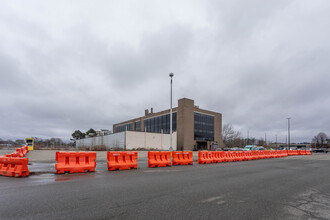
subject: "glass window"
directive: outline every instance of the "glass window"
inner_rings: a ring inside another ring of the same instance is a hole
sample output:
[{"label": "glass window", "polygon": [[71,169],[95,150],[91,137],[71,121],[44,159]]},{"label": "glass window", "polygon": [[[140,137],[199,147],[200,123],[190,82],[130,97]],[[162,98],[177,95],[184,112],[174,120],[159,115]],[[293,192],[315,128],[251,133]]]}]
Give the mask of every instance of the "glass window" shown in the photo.
[{"label": "glass window", "polygon": [[[167,115],[164,115],[144,120],[144,127],[148,133],[149,132],[161,133],[161,132],[169,134],[170,132],[170,114],[165,114]],[[176,131],[176,113],[175,111],[172,115],[173,131],[173,132]]]},{"label": "glass window", "polygon": [[136,121],[135,124],[135,131],[140,131],[140,127],[141,123],[140,121]]},{"label": "glass window", "polygon": [[115,133],[124,131],[129,130],[133,130],[133,123],[129,123],[121,125],[115,127]]},{"label": "glass window", "polygon": [[214,141],[214,116],[204,114],[195,112],[194,115],[194,138],[195,140]]}]

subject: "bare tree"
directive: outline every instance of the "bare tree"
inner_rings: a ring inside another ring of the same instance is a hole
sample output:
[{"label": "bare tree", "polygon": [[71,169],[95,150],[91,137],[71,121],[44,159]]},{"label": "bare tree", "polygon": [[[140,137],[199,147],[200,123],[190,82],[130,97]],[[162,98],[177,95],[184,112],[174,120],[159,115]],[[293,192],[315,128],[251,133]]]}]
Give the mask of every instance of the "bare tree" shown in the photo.
[{"label": "bare tree", "polygon": [[242,146],[244,141],[241,138],[241,134],[239,131],[235,131],[232,125],[230,124],[225,124],[223,127],[223,141],[226,147],[240,147]]},{"label": "bare tree", "polygon": [[312,143],[315,144],[316,147],[322,147],[327,144],[327,141],[328,137],[324,132],[320,132],[317,136],[314,136],[313,140],[312,138]]}]

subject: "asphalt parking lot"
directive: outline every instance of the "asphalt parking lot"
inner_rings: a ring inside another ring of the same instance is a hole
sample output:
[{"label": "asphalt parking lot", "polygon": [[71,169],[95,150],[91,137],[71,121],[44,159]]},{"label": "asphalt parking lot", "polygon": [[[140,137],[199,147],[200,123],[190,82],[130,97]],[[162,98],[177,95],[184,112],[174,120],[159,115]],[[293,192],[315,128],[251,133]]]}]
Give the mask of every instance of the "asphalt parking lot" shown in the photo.
[{"label": "asphalt parking lot", "polygon": [[[106,167],[106,162],[101,161],[97,163],[96,172],[92,173],[56,175],[51,172],[41,172],[26,178],[12,178],[0,176],[1,219],[330,219],[330,154],[315,154],[311,156],[298,156],[250,161],[200,165],[195,162],[193,166],[177,166],[162,168],[147,168],[147,160],[139,160],[137,170],[133,170],[109,172]],[[50,170],[55,164],[50,162],[45,163],[34,162],[29,166],[37,170]]]}]

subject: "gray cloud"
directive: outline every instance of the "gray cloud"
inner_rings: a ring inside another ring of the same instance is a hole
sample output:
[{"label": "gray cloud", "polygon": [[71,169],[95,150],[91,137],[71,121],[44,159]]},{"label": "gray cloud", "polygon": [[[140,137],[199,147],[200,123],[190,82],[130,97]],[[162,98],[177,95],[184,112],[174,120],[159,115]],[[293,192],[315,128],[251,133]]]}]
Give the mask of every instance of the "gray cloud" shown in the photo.
[{"label": "gray cloud", "polygon": [[0,106],[0,138],[21,138],[29,136],[70,138],[70,134],[77,129],[86,130],[90,128],[112,128],[113,123],[143,115],[145,108],[154,107],[156,112],[169,107],[169,72],[174,72],[174,100],[184,97],[192,98],[199,107],[223,113],[223,123],[231,123],[245,135],[249,129],[250,136],[263,137],[266,132],[269,140],[274,140],[276,134],[281,142],[285,140],[288,114],[292,117],[292,141],[310,141],[313,136],[322,131],[330,135],[329,68],[330,49],[329,40],[330,3],[326,1],[236,1],[173,1],[163,2],[149,1],[127,4],[104,1],[90,6],[86,1],[62,5],[57,2],[38,3],[38,2],[15,4],[6,1],[0,8]]}]

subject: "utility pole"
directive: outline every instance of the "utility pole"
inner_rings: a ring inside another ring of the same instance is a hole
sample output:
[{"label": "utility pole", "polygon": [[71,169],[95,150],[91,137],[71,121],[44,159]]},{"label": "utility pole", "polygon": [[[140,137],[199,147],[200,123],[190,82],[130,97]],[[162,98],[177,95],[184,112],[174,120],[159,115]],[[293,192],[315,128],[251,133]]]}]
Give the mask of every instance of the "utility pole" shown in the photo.
[{"label": "utility pole", "polygon": [[170,79],[170,149],[168,150],[172,151],[173,150],[172,143],[172,78],[174,75],[173,73],[169,73]]},{"label": "utility pole", "polygon": [[276,140],[275,144],[277,148],[277,135],[275,135]]},{"label": "utility pole", "polygon": [[288,147],[290,151],[290,121],[291,117],[289,117],[287,118],[288,122]]}]

